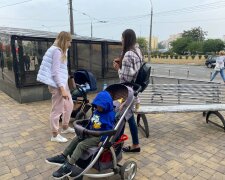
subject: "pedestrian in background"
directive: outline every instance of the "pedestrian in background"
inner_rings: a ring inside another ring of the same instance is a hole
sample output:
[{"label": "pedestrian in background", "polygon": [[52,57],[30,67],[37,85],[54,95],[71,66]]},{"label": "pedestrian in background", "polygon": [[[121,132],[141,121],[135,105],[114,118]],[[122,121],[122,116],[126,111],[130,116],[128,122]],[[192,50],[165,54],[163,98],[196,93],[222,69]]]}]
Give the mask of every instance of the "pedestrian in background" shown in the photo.
[{"label": "pedestrian in background", "polygon": [[29,71],[30,69],[30,57],[27,52],[26,55],[23,57],[25,58],[24,61],[26,71]]},{"label": "pedestrian in background", "polygon": [[[118,71],[119,77],[121,83],[132,82],[136,81],[137,74],[141,66],[142,59],[142,55],[140,50],[136,44],[136,36],[135,32],[131,29],[126,29],[122,34],[122,53],[121,57],[114,59],[113,64],[114,69]],[[132,138],[132,143],[134,143],[130,146],[124,147],[123,150],[125,152],[140,152],[138,133],[137,125],[132,111],[132,114],[128,121],[129,126]]]},{"label": "pedestrian in background", "polygon": [[59,134],[59,119],[62,114],[62,134],[67,133],[74,133],[74,129],[68,126],[73,107],[73,103],[72,99],[68,85],[68,79],[67,56],[67,50],[71,45],[72,38],[70,33],[62,31],[58,35],[54,43],[46,52],[44,56],[37,76],[37,80],[43,83],[48,85],[49,90],[52,95],[52,108],[50,114],[50,125],[52,133],[51,141],[60,142],[67,142],[68,140],[64,137]]},{"label": "pedestrian in background", "polygon": [[220,51],[219,54],[219,55],[216,59],[216,65],[214,69],[214,72],[211,77],[210,81],[214,81],[213,80],[219,72],[222,78],[224,83],[225,83],[225,78],[224,69],[225,53],[224,51]]}]

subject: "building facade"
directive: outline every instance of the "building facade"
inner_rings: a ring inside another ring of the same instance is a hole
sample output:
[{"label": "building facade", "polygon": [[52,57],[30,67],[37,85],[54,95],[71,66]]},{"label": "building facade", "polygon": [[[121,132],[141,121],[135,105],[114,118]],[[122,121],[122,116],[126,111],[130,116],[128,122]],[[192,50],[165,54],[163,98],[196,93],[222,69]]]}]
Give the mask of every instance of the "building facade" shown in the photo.
[{"label": "building facade", "polygon": [[[152,36],[151,43],[151,47],[152,51],[156,51],[158,48],[158,37]],[[145,38],[149,45],[149,37],[147,38]]]},{"label": "building facade", "polygon": [[165,48],[166,49],[168,50],[172,48],[171,47],[170,43],[176,40],[177,40],[177,39],[182,37],[182,33],[177,33],[179,34],[170,35],[168,39],[163,41],[161,41],[161,43]]}]

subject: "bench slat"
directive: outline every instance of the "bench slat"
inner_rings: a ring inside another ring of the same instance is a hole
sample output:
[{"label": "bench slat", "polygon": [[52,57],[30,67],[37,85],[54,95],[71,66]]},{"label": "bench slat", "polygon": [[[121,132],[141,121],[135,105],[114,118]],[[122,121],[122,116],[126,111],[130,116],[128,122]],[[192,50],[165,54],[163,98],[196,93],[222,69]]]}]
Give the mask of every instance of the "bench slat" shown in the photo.
[{"label": "bench slat", "polygon": [[225,86],[221,84],[217,84],[209,83],[207,84],[150,84],[144,92],[140,94],[141,104],[142,105],[161,105],[159,106],[171,104],[172,105],[177,104],[177,105],[182,104],[203,104],[216,103],[221,104],[219,103],[225,104]]},{"label": "bench slat", "polygon": [[[219,127],[223,128],[225,132],[225,121],[222,115],[217,111],[225,111],[225,86],[222,84],[217,84],[210,83],[206,84],[150,84],[144,92],[140,94],[140,101],[141,107],[135,112],[140,115],[138,120],[143,119],[143,123],[146,127],[144,129],[141,125],[145,132],[147,137],[149,133],[147,123],[147,119],[145,114],[168,113],[177,113],[181,112],[185,113],[190,112],[206,112],[206,123],[210,122],[214,124]],[[208,118],[212,114],[216,115],[220,119],[223,124],[223,126],[215,122],[213,122]]]},{"label": "bench slat", "polygon": [[144,106],[144,105],[140,107],[136,113],[141,114],[146,114],[163,113],[172,112],[176,113],[181,112],[196,112],[213,111],[220,111],[225,110],[225,104],[206,104],[204,105],[182,105],[176,106],[178,105],[164,106],[153,106],[147,105],[149,106]]}]

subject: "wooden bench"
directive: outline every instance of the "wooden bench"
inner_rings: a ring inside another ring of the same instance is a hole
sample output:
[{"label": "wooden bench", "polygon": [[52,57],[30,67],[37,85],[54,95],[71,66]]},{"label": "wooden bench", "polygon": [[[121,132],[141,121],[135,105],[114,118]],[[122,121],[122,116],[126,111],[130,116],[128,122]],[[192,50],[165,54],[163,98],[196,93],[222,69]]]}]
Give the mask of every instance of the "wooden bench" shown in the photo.
[{"label": "wooden bench", "polygon": [[[137,117],[137,123],[140,128],[145,132],[146,137],[150,136],[149,135],[149,131],[148,122],[145,114],[165,113],[192,112],[203,112],[203,116],[206,116],[206,123],[210,122],[215,125],[224,129],[225,131],[225,121],[223,117],[219,112],[225,110],[225,85],[221,84],[211,83],[206,83],[204,84],[151,84],[146,88],[144,92],[139,95],[141,102],[140,108],[136,111]],[[208,119],[211,114],[218,116],[222,123],[217,123]],[[144,125],[140,122],[142,118]]]}]

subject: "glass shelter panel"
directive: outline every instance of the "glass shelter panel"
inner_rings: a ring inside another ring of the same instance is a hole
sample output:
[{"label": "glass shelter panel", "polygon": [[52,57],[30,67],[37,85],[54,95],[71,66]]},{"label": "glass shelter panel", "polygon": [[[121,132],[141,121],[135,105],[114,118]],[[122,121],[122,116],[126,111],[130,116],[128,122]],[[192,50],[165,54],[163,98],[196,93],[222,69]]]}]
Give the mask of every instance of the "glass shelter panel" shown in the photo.
[{"label": "glass shelter panel", "polygon": [[118,57],[120,56],[122,48],[121,45],[108,45],[107,54],[108,55],[105,62],[105,75],[106,79],[108,76],[109,78],[114,77],[118,77],[118,73],[114,70],[113,65],[113,60]]},{"label": "glass shelter panel", "polygon": [[91,47],[91,58],[90,56],[91,60],[90,58],[91,62],[91,68],[90,68],[92,73],[94,74],[96,78],[101,78],[102,76],[102,57],[101,44],[92,44]]},{"label": "glass shelter panel", "polygon": [[72,41],[71,46],[68,51],[68,64],[71,72],[75,72],[77,68],[78,64],[77,66],[77,62],[76,53],[77,55],[76,50],[76,45],[77,45],[74,41],[73,43]]},{"label": "glass shelter panel", "polygon": [[36,80],[37,74],[42,61],[42,59],[46,51],[51,45],[52,44],[51,42],[43,41],[37,41],[27,40],[23,40],[21,44],[18,40],[18,45],[20,50],[19,55],[19,68],[21,83],[22,86],[31,85],[38,83]]},{"label": "glass shelter panel", "polygon": [[85,69],[89,71],[90,71],[90,44],[81,43],[77,43],[77,49],[78,65],[78,69]]},{"label": "glass shelter panel", "polygon": [[5,34],[0,34],[0,69],[1,67],[0,79],[4,80],[5,81],[10,83],[15,84],[15,78],[13,68],[13,59],[11,51],[11,37],[9,35]]}]

